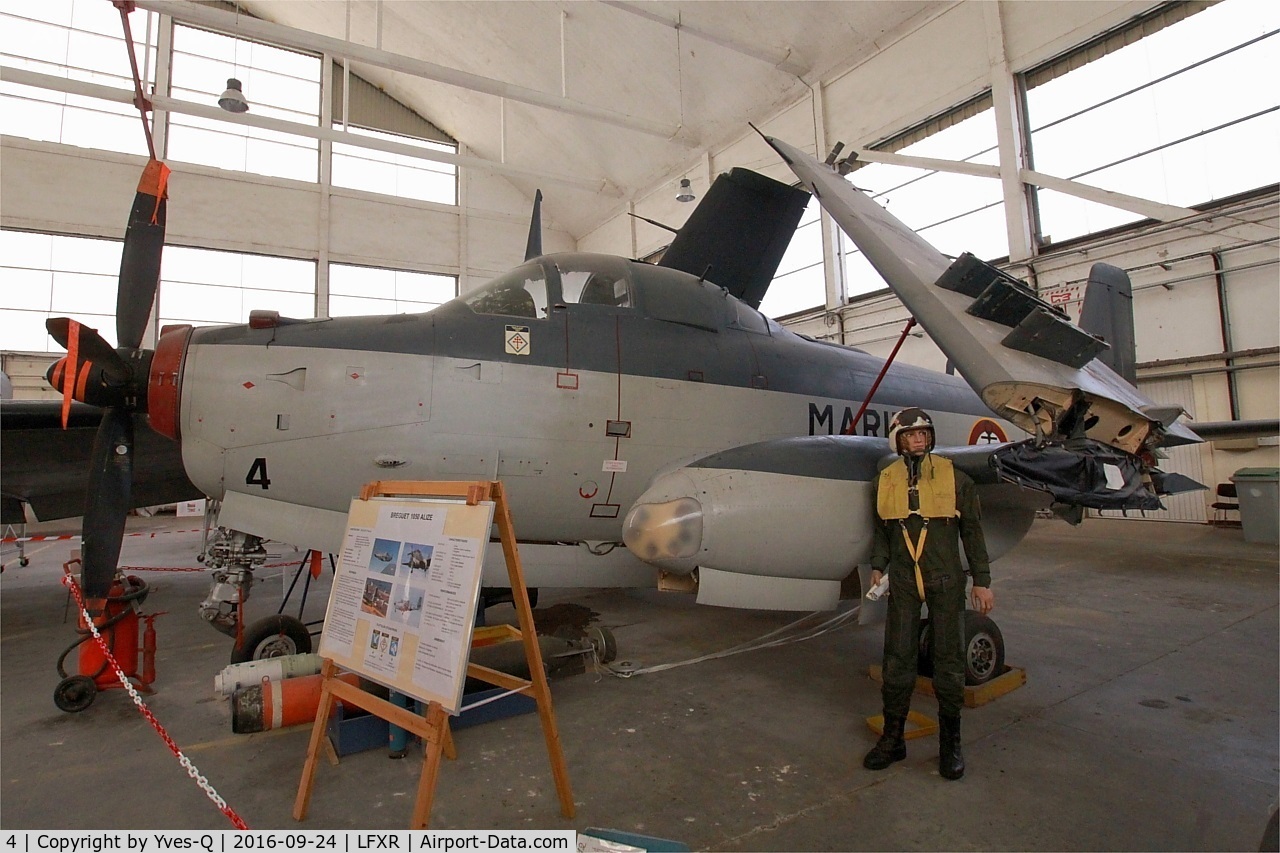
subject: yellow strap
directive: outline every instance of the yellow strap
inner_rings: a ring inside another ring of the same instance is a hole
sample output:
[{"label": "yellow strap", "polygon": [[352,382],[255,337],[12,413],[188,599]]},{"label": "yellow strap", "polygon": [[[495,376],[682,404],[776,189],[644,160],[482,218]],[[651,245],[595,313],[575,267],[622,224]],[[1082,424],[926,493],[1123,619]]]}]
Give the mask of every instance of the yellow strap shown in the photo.
[{"label": "yellow strap", "polygon": [[919,561],[923,553],[928,530],[927,526],[922,528],[918,545],[913,545],[905,525],[902,525],[902,532],[908,551],[914,562],[914,571],[918,596],[921,601],[925,601],[925,593],[921,570]]}]

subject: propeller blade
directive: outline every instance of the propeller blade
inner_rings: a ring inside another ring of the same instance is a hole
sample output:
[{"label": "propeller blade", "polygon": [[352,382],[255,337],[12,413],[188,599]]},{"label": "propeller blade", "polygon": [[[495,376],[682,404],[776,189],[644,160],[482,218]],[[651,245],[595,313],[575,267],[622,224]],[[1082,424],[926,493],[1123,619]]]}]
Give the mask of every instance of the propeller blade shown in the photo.
[{"label": "propeller blade", "polygon": [[87,599],[102,599],[107,597],[117,570],[126,518],[130,505],[134,443],[132,414],[123,407],[106,408],[94,442],[82,534],[82,561],[81,583]]},{"label": "propeller blade", "polygon": [[118,286],[116,319],[117,325],[117,340],[122,348],[136,349],[140,346],[158,286],[165,233],[169,168],[159,160],[150,160],[144,170],[136,194],[125,236]]},{"label": "propeller blade", "polygon": [[95,328],[88,327],[68,318],[48,318],[45,323],[50,336],[70,352],[73,326],[78,327],[78,362],[92,362],[117,368],[121,374],[127,376],[129,371],[128,365],[116,351],[100,334]]}]

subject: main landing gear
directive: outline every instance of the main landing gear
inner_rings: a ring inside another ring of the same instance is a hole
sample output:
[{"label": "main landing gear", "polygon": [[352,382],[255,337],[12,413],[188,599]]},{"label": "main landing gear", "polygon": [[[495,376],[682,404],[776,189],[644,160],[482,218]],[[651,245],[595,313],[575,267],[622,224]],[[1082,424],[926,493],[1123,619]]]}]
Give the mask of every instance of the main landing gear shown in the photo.
[{"label": "main landing gear", "polygon": [[[983,684],[1004,673],[1005,647],[1001,632],[994,620],[973,610],[966,610],[964,615],[965,641],[965,682],[969,687]],[[931,649],[932,635],[932,623],[926,619],[922,627],[918,659],[918,673],[924,676],[932,676],[933,670]]]}]

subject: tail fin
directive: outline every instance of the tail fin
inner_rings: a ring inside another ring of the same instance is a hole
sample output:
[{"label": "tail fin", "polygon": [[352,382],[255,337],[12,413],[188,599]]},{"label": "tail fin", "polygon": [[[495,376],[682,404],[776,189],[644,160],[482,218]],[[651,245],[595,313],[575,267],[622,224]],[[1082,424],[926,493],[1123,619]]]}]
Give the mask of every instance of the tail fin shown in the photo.
[{"label": "tail fin", "polygon": [[717,178],[666,251],[658,265],[707,278],[747,304],[758,308],[786,250],[809,200],[809,193],[745,169],[736,168]]},{"label": "tail fin", "polygon": [[1132,385],[1136,383],[1136,353],[1131,282],[1125,270],[1105,263],[1096,263],[1091,268],[1079,324],[1084,331],[1103,338],[1111,348],[1097,357]]},{"label": "tail fin", "polygon": [[525,262],[542,255],[542,234],[540,209],[542,200],[542,194],[539,188],[535,193],[534,201],[525,255]]}]

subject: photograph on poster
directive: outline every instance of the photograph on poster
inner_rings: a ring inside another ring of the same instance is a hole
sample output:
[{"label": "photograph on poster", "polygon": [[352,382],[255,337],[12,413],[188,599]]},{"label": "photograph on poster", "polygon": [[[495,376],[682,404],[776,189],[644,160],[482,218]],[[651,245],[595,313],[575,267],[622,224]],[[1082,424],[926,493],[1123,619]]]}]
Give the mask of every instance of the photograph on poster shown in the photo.
[{"label": "photograph on poster", "polygon": [[395,560],[401,545],[399,541],[377,538],[374,542],[372,554],[369,563],[369,571],[387,575],[395,575],[397,568]]},{"label": "photograph on poster", "polygon": [[361,607],[361,611],[384,617],[387,615],[393,585],[388,581],[382,581],[371,578],[366,581]]},{"label": "photograph on poster", "polygon": [[420,625],[425,589],[414,586],[406,582],[397,584],[393,596],[393,604],[388,618],[403,624],[412,629],[417,629]]},{"label": "photograph on poster", "polygon": [[407,566],[410,571],[427,571],[431,564],[434,546],[430,545],[411,542],[405,542],[400,565]]}]

